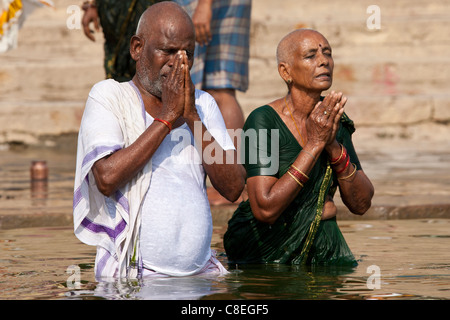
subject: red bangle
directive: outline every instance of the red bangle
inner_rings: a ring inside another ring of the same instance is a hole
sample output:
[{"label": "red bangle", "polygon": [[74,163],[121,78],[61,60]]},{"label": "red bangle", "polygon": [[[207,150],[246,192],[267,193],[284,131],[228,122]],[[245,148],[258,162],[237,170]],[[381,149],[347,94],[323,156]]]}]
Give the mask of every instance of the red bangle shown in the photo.
[{"label": "red bangle", "polygon": [[167,126],[169,130],[169,133],[172,129],[172,127],[171,123],[165,120],[157,118],[154,118],[155,121],[157,121],[161,122]]},{"label": "red bangle", "polygon": [[309,178],[308,176],[296,168],[295,166],[291,165],[288,170],[294,177],[298,179],[301,184],[304,185],[307,181],[308,183]]},{"label": "red bangle", "polygon": [[337,171],[336,170],[336,174],[340,174],[341,173],[349,166],[350,161],[350,157],[348,156],[347,155],[347,160],[345,166],[341,169]]},{"label": "red bangle", "polygon": [[332,159],[330,161],[332,166],[338,166],[344,162],[345,162],[348,155],[346,148],[342,145],[341,144],[342,149],[341,150],[341,154],[338,158]]},{"label": "red bangle", "polygon": [[341,148],[341,152],[339,157],[338,158],[330,159],[332,165],[333,164],[337,162],[342,158],[344,150],[344,148],[342,144],[340,144]]}]

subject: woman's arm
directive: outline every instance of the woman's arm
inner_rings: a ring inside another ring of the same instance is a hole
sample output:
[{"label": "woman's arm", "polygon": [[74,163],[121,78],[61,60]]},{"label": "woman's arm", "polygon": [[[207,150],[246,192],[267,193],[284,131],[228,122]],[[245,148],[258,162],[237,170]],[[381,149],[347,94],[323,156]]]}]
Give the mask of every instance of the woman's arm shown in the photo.
[{"label": "woman's arm", "polygon": [[336,140],[331,145],[327,147],[327,151],[330,156],[332,163],[333,170],[336,172],[338,179],[340,194],[344,204],[348,207],[351,212],[358,215],[363,215],[371,207],[371,200],[374,194],[374,188],[371,182],[362,169],[358,170],[355,164],[351,162],[352,160],[348,154],[346,148],[338,143]]},{"label": "woman's arm", "polygon": [[[271,176],[255,176],[247,179],[247,188],[248,196],[253,213],[256,219],[262,222],[273,224],[283,212],[297,196],[303,187],[286,172],[282,177],[278,178]],[[294,163],[295,167],[297,168],[307,175],[310,172],[316,161],[304,152],[301,152]]]},{"label": "woman's arm", "polygon": [[[255,176],[247,179],[247,187],[248,195],[253,214],[260,221],[273,224],[296,197],[302,189],[306,179],[303,183],[297,179],[288,171],[282,177],[278,178],[270,176]],[[318,103],[310,115],[307,128],[308,134],[308,141],[293,163],[292,165],[300,176],[300,180],[302,175],[308,176],[326,145],[332,134],[334,139],[339,120],[343,113],[343,106],[340,102],[341,94],[336,94],[333,92],[324,99],[324,103]],[[324,217],[332,217],[334,202],[325,206],[327,211]],[[328,110],[329,116],[324,117],[324,109]]]}]

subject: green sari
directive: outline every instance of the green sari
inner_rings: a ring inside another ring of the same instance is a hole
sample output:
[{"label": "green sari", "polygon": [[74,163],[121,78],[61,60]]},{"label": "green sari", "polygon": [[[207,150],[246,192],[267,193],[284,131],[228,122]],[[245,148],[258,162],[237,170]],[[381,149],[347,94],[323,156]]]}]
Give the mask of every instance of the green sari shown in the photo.
[{"label": "green sari", "polygon": [[[270,225],[259,221],[254,217],[248,200],[241,203],[228,223],[228,228],[224,236],[224,245],[229,263],[268,263],[322,265],[338,265],[345,266],[357,264],[354,257],[338,227],[335,217],[327,220],[320,220],[327,194],[333,196],[338,185],[336,175],[332,170],[327,155],[322,153],[309,175],[310,179],[295,199],[281,215],[274,224]],[[277,113],[272,107],[265,105],[253,111],[249,116],[244,126],[245,137],[249,129],[257,133],[258,141],[244,141],[244,153],[243,158],[248,177],[263,175],[269,175],[279,178],[285,174],[302,149],[300,145]],[[337,141],[341,143],[346,147],[352,161],[360,170],[361,168],[350,137],[355,130],[352,121],[344,114],[340,121],[340,125],[337,135]],[[278,146],[275,150],[276,154],[271,154],[273,140],[271,134],[278,129]],[[278,159],[278,172],[270,172],[271,159]],[[261,138],[261,134],[267,134],[269,138]]]}]

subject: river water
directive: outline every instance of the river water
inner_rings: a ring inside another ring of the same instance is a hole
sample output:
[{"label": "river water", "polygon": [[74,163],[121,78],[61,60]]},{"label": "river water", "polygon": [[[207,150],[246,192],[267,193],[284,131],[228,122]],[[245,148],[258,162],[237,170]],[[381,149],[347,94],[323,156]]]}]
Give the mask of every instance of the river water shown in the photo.
[{"label": "river water", "polygon": [[[61,153],[24,150],[14,151],[2,150],[0,156],[0,299],[159,299],[181,300],[186,299],[244,299],[279,299],[283,300],[306,299],[383,300],[408,299],[450,299],[450,219],[370,220],[358,221],[344,220],[339,222],[342,232],[359,263],[357,267],[349,269],[325,268],[301,268],[281,265],[228,265],[222,243],[222,236],[226,229],[226,224],[215,226],[211,245],[218,253],[218,257],[230,272],[222,277],[197,276],[178,278],[159,278],[147,279],[137,282],[96,282],[93,271],[96,248],[82,244],[74,235],[70,219],[72,204],[74,156],[71,152]],[[29,166],[32,160],[46,160],[50,170],[49,182],[44,185],[31,185],[29,177]]]}]

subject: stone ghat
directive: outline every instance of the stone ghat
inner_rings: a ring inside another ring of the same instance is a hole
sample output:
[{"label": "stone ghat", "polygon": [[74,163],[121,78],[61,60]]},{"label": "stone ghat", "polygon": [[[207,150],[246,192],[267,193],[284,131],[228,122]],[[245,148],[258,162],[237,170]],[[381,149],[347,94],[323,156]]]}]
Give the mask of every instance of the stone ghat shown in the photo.
[{"label": "stone ghat", "polygon": [[[252,10],[250,76],[250,86],[248,92],[237,94],[246,116],[255,108],[285,94],[286,90],[278,74],[275,58],[276,45],[283,36],[296,28],[304,27],[317,29],[325,35],[332,45],[335,62],[335,71],[333,89],[344,92],[349,98],[346,111],[354,121],[364,141],[376,139],[388,144],[391,139],[449,141],[450,93],[447,89],[450,78],[450,57],[447,53],[450,46],[450,3],[445,0],[436,0],[431,2],[401,0],[397,1],[381,0],[377,2],[379,17],[373,16],[376,12],[370,9],[372,2],[367,0],[358,1],[344,0],[337,2],[329,0],[313,3],[301,0],[288,0],[281,2],[262,0],[254,0]],[[77,133],[86,98],[92,85],[104,78],[103,65],[102,33],[96,33],[96,42],[89,41],[80,29],[69,28],[74,11],[67,11],[75,3],[71,0],[54,0],[56,9],[42,8],[36,9],[27,19],[19,35],[19,47],[0,56],[0,144],[16,143],[30,145],[58,146],[58,136]]]}]

